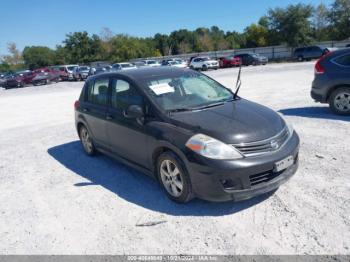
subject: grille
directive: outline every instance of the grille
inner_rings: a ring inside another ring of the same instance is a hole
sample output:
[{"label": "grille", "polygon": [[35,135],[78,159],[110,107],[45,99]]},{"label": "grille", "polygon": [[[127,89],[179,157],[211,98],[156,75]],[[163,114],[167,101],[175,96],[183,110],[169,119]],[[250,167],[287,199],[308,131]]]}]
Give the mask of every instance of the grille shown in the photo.
[{"label": "grille", "polygon": [[235,144],[233,146],[246,156],[250,156],[262,154],[272,152],[277,150],[285,143],[289,136],[289,132],[287,127],[275,136],[271,138],[265,140],[254,142]]},{"label": "grille", "polygon": [[284,170],[277,172],[269,171],[269,172],[257,174],[249,176],[250,182],[252,187],[261,183],[267,182],[279,176]]}]

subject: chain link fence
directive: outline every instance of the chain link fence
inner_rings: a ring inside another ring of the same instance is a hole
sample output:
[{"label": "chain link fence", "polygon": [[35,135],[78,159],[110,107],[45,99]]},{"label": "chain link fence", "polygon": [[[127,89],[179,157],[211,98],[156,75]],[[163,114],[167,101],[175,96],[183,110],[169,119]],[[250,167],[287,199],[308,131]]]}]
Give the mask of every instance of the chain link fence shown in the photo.
[{"label": "chain link fence", "polygon": [[[139,61],[145,59],[152,59],[160,61],[166,59],[176,58],[180,58],[186,60],[188,60],[193,57],[198,56],[208,56],[216,59],[222,57],[239,54],[246,53],[257,53],[268,58],[271,61],[276,61],[283,60],[283,61],[292,59],[293,53],[295,48],[282,45],[276,46],[261,47],[251,48],[237,49],[214,51],[209,52],[191,53],[187,54],[164,56],[160,57],[156,57],[138,58],[131,61]],[[324,48],[329,47],[343,48],[350,43],[350,39],[342,41],[328,41],[316,43],[313,44]]]}]

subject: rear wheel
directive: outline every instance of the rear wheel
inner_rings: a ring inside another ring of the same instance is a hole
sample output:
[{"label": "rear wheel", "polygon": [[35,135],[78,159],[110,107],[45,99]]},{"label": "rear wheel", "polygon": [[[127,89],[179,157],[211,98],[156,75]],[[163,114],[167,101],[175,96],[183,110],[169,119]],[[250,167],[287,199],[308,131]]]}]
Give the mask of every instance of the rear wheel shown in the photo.
[{"label": "rear wheel", "polygon": [[94,146],[93,143],[92,139],[89,133],[89,132],[86,127],[82,125],[79,129],[79,136],[84,149],[85,153],[91,156],[95,154],[96,151]]},{"label": "rear wheel", "polygon": [[202,66],[202,71],[207,71],[208,69],[209,68],[205,65]]},{"label": "rear wheel", "polygon": [[297,58],[298,61],[301,62],[304,60],[303,56],[301,55],[300,54]]},{"label": "rear wheel", "polygon": [[192,189],[189,177],[186,169],[183,163],[178,156],[168,150],[160,155],[157,161],[157,173],[159,181],[167,195],[170,199],[177,202],[184,203],[189,201],[193,198]]},{"label": "rear wheel", "polygon": [[334,91],[331,94],[329,100],[329,105],[332,111],[337,114],[344,115],[350,115],[350,88],[348,87],[341,87],[343,88],[338,88]]}]

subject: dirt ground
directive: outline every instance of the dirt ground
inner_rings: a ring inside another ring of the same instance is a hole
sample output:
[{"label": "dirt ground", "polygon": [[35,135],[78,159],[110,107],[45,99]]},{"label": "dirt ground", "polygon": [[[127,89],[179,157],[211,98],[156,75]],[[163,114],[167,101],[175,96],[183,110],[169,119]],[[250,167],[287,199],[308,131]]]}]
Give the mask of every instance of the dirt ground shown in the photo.
[{"label": "dirt ground", "polygon": [[[299,170],[294,177],[280,188],[275,194],[237,203],[211,203],[199,200],[195,200],[185,205],[176,204],[167,199],[156,182],[134,170],[102,155],[90,159],[83,153],[74,126],[73,105],[81,90],[83,82],[61,83],[38,87],[27,87],[23,89],[0,90],[0,254],[350,254],[350,118],[333,115],[329,110],[328,106],[314,103],[309,95],[313,72],[313,62],[278,64],[243,68],[241,96],[270,107],[283,114],[299,134],[301,141]],[[208,74],[229,87],[233,87],[237,73],[235,68],[207,72]],[[140,227],[135,225],[150,222],[162,222],[156,225]]]}]

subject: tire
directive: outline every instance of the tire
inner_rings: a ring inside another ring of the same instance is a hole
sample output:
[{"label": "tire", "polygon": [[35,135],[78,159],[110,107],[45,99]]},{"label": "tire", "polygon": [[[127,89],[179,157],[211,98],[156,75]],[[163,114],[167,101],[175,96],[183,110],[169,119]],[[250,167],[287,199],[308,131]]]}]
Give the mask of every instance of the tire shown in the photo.
[{"label": "tire", "polygon": [[45,80],[45,85],[48,85],[50,82],[50,80],[48,79]]},{"label": "tire", "polygon": [[334,113],[341,115],[350,115],[350,87],[340,87],[342,88],[338,88],[332,92],[328,100],[330,108]]},{"label": "tire", "polygon": [[305,59],[304,58],[302,55],[299,55],[297,58],[298,61],[301,62]]},{"label": "tire", "polygon": [[208,69],[209,68],[205,65],[203,65],[201,69],[203,70],[201,71],[207,71]]},{"label": "tire", "polygon": [[190,67],[190,69],[194,70],[194,68],[191,64]]},{"label": "tire", "polygon": [[157,174],[159,182],[167,196],[172,200],[179,203],[185,203],[189,201],[193,198],[193,193],[191,184],[189,176],[187,171],[182,161],[177,155],[170,151],[166,151],[159,156],[157,160]]},{"label": "tire", "polygon": [[91,136],[89,133],[88,129],[83,125],[81,125],[79,129],[79,137],[83,147],[84,151],[87,155],[91,156],[95,155],[96,151],[95,147],[92,140]]}]

